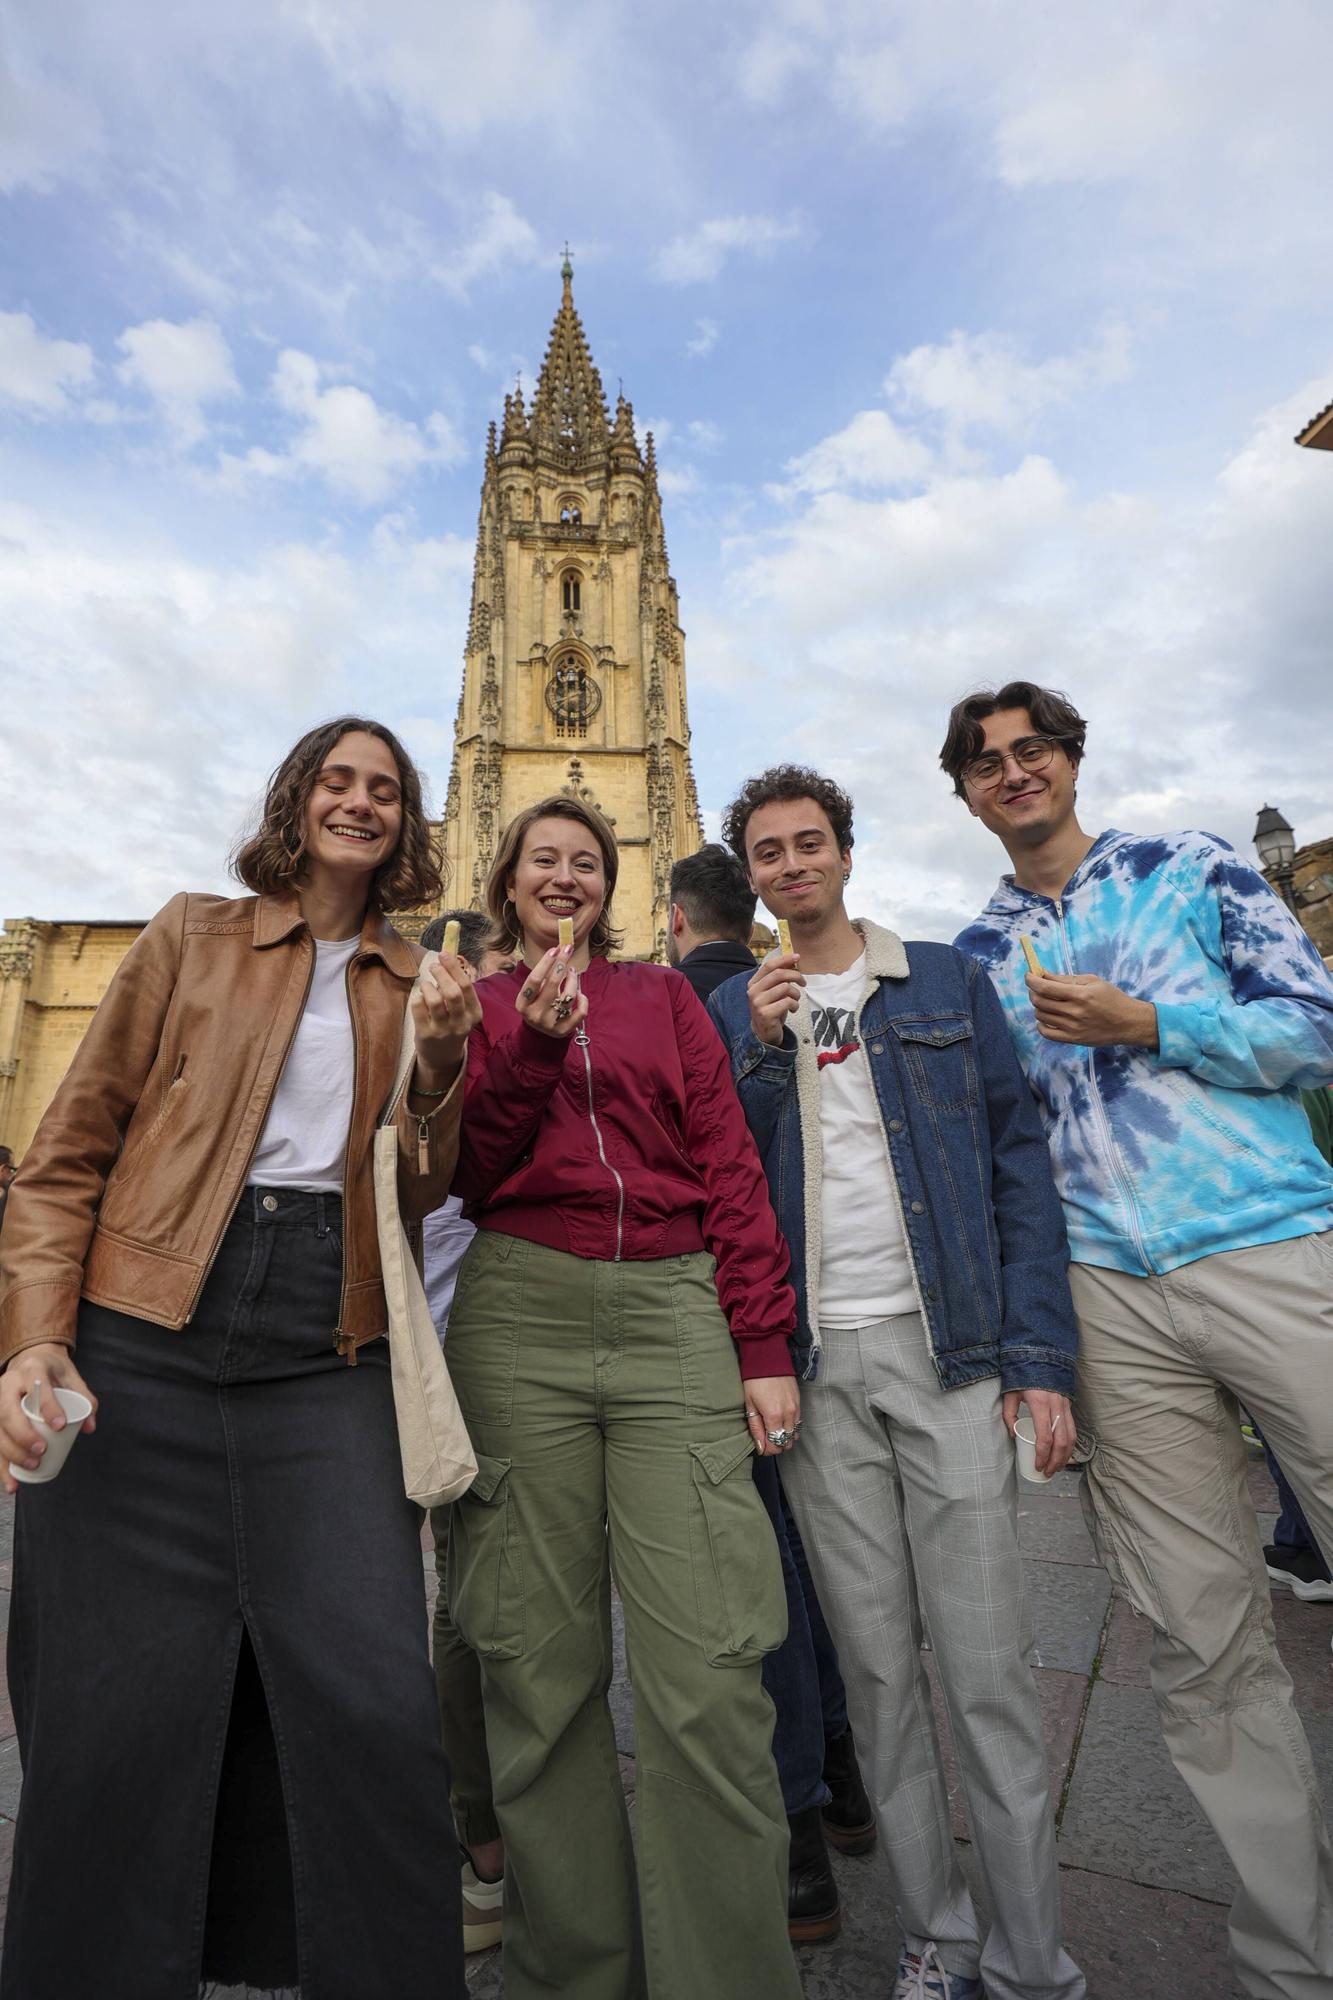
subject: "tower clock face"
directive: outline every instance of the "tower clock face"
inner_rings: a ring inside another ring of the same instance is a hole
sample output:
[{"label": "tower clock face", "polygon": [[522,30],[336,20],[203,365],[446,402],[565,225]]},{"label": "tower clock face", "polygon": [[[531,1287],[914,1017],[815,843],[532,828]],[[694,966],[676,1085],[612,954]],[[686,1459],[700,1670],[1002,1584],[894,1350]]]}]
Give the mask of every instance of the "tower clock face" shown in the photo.
[{"label": "tower clock face", "polygon": [[557,734],[563,736],[584,736],[589,722],[601,706],[602,691],[576,656],[570,655],[559,660],[545,690],[546,703],[555,720]]}]

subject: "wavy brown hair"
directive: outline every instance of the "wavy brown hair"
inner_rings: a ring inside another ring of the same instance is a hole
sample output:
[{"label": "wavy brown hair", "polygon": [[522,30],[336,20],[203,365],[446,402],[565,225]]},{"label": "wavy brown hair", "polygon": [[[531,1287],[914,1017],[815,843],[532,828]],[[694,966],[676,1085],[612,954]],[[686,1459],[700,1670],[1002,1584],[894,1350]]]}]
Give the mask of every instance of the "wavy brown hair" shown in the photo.
[{"label": "wavy brown hair", "polygon": [[243,885],[261,895],[299,886],[306,852],[306,810],[316,779],[336,744],[349,733],[365,733],[384,743],[395,760],[401,791],[402,822],[398,843],[392,855],[374,873],[367,902],[384,911],[415,908],[442,897],[444,886],[442,859],[436,835],[427,817],[420,774],[397,737],[384,724],[361,717],[342,716],[317,726],[301,738],[276,769],[269,782],[259,828],[237,846],[230,865]]},{"label": "wavy brown hair", "polygon": [[746,838],[749,820],[756,811],[769,804],[808,798],[823,810],[829,822],[840,854],[853,846],[853,808],[851,798],[831,780],[808,767],[789,764],[772,767],[746,782],[727,808],[721,828],[723,838],[749,872]]},{"label": "wavy brown hair", "polygon": [[597,808],[568,794],[551,795],[516,815],[503,830],[486,885],[485,902],[493,924],[487,948],[507,952],[522,952],[523,937],[514,903],[508,897],[507,884],[518,863],[528,831],[537,820],[549,817],[568,819],[581,824],[595,837],[603,858],[607,895],[588,940],[590,954],[605,956],[618,949],[623,940],[612,919],[612,899],[618,875],[618,846],[610,824]]}]

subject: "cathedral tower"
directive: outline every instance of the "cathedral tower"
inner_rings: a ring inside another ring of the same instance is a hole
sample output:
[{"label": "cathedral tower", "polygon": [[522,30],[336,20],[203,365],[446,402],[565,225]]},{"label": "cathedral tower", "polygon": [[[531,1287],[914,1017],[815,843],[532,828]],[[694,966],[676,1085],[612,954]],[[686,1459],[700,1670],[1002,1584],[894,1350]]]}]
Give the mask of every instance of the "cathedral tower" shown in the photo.
[{"label": "cathedral tower", "polygon": [[689,752],[684,653],[676,587],[669,570],[652,437],[638,448],[631,405],[621,395],[612,421],[572,296],[572,269],[566,256],[561,300],[530,407],[519,388],[506,399],[499,436],[492,422],[485,459],[470,617],[443,831],[449,869],[448,900],[479,906],[500,830],[515,813],[544,795],[562,791],[592,800],[614,823],[622,858],[614,908],[628,956],[663,957],[671,864],[704,840]]}]

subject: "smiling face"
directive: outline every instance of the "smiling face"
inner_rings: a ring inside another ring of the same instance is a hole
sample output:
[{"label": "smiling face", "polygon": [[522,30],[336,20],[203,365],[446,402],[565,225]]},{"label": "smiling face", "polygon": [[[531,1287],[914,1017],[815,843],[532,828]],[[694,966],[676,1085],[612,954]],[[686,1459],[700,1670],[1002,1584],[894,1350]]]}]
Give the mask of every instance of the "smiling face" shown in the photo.
[{"label": "smiling face", "polygon": [[527,951],[539,956],[558,942],[558,924],[563,916],[572,919],[576,947],[584,945],[602,911],[607,892],[605,863],[598,841],[589,828],[578,820],[552,816],[536,819],[527,829],[517,864],[506,883],[506,895],[513,901]]},{"label": "smiling face", "polygon": [[763,804],[751,814],[744,832],[750,883],[769,912],[796,925],[818,925],[840,910],[851,861],[851,849],[839,850],[831,823],[823,808],[808,797]]},{"label": "smiling face", "polygon": [[1074,816],[1077,765],[1057,743],[1049,762],[1039,769],[1024,769],[1014,754],[1015,749],[1039,734],[1026,708],[1000,710],[983,719],[984,751],[996,753],[1004,760],[999,778],[986,786],[964,779],[964,794],[969,811],[1002,840],[1009,852],[1039,846],[1060,833]]},{"label": "smiling face", "polygon": [[305,810],[306,843],[303,876],[310,882],[322,880],[330,886],[368,879],[394,854],[402,827],[402,789],[397,763],[388,745],[363,731],[353,731],[338,739],[316,775]]}]

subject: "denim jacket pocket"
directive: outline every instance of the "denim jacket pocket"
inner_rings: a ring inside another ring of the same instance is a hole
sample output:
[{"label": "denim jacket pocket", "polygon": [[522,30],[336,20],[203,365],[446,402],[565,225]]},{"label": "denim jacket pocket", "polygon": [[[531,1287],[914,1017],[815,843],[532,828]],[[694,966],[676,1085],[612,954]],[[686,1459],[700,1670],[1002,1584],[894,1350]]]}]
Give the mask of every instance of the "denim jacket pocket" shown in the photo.
[{"label": "denim jacket pocket", "polygon": [[921,1102],[929,1109],[947,1111],[973,1109],[979,1101],[972,1023],[967,1015],[937,1014],[928,1016],[894,1018],[887,1024],[897,1039],[906,1071]]},{"label": "denim jacket pocket", "polygon": [[786,1604],[778,1548],[753,1479],[749,1436],[732,1437],[715,1442],[690,1444],[692,1483],[689,1530],[702,1648],[711,1666],[752,1665],[783,1642],[786,1623]]}]

